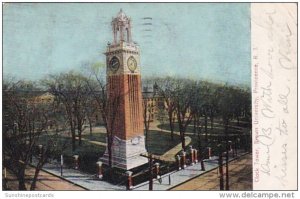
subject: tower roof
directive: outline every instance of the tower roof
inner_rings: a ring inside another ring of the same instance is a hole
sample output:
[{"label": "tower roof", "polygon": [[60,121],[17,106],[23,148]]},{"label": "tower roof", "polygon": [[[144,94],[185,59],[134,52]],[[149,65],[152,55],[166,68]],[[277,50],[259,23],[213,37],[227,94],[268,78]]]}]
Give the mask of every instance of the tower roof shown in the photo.
[{"label": "tower roof", "polygon": [[132,43],[131,32],[131,19],[124,13],[122,9],[120,9],[120,10],[115,18],[113,18],[111,23],[114,37],[113,44],[116,44],[123,41],[128,43]]},{"label": "tower roof", "polygon": [[120,21],[125,21],[129,19],[123,11],[121,8],[117,15],[116,19],[118,19]]}]

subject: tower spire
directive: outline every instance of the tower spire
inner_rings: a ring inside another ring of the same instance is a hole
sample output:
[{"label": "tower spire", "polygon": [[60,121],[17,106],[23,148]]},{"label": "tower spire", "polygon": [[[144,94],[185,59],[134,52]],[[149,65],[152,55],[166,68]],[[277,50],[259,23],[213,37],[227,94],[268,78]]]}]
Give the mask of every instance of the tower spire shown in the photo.
[{"label": "tower spire", "polygon": [[125,42],[130,43],[132,42],[131,33],[131,19],[128,17],[126,15],[121,8],[117,15],[112,21],[113,39],[113,44],[117,44],[121,42]]}]

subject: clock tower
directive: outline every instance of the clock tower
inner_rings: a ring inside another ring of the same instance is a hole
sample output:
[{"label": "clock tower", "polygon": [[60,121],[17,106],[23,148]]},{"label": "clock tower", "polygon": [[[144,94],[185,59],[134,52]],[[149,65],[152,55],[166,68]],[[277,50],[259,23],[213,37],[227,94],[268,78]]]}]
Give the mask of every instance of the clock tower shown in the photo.
[{"label": "clock tower", "polygon": [[[131,28],[131,19],[125,15],[121,8],[117,16],[112,21],[113,42],[107,44],[107,49],[105,53],[106,57],[107,73],[107,92],[109,104],[109,115],[107,124],[111,131],[112,139],[111,155],[112,166],[115,167],[127,170],[131,169],[146,163],[149,160],[139,155],[146,152],[145,145],[142,98],[141,85],[140,58],[140,54],[138,45],[132,41]],[[109,151],[107,147],[105,154],[101,159],[105,164],[109,165]]]}]

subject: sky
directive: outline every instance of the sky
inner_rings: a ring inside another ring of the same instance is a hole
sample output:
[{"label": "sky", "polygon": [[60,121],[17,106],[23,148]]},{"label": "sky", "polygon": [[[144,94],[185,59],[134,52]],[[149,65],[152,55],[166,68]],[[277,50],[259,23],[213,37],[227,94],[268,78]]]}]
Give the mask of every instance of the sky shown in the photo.
[{"label": "sky", "polygon": [[[167,75],[185,77],[195,79],[203,79],[211,81],[250,86],[251,82],[250,15],[250,4],[246,3],[120,3],[9,3],[3,7],[3,76],[13,76],[20,79],[37,80],[42,78],[51,73],[65,72],[71,70],[81,71],[83,63],[90,62],[100,62],[105,63],[105,52],[107,43],[112,41],[111,21],[122,8],[126,15],[131,17],[133,25],[132,32],[133,40],[139,44],[141,52],[141,67],[142,77]],[[153,19],[143,19],[149,16]]]}]

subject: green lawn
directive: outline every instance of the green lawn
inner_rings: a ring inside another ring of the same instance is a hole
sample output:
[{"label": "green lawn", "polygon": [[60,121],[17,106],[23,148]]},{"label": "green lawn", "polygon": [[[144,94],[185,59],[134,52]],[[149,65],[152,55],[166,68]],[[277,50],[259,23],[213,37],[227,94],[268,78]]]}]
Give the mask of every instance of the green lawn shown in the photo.
[{"label": "green lawn", "polygon": [[[98,161],[99,157],[103,156],[103,155],[105,151],[105,147],[103,146],[91,143],[89,141],[83,140],[82,139],[82,144],[80,147],[78,144],[78,139],[76,142],[76,150],[72,151],[71,137],[58,136],[55,140],[57,152],[57,154],[52,154],[54,157],[54,159],[60,160],[60,155],[63,154],[64,156],[64,161],[65,165],[69,167],[73,167],[74,160],[73,155],[79,155],[79,166],[81,170],[87,172],[91,173],[95,173],[97,171],[96,162]],[[44,135],[42,136],[41,136],[38,143],[44,145],[48,142],[46,141],[53,135]]]},{"label": "green lawn", "polygon": [[[106,134],[102,133],[96,132],[91,135],[87,134],[82,135],[82,139],[83,138],[87,140],[82,140],[82,144],[80,147],[78,144],[78,140],[76,140],[76,150],[72,153],[71,137],[60,136],[56,138],[57,142],[57,149],[61,149],[63,154],[70,156],[76,154],[83,155],[87,153],[97,154],[102,155],[105,151],[105,147],[95,144],[88,142],[88,140],[94,141],[98,141],[106,144]],[[149,152],[159,155],[163,154],[175,146],[180,143],[180,135],[174,135],[173,141],[171,138],[170,133],[150,130],[148,134],[148,138],[146,141],[148,148]],[[48,134],[40,137],[39,143],[44,145],[48,139]]]},{"label": "green lawn", "polygon": [[49,140],[49,138],[53,139],[56,145],[55,145],[57,150],[64,154],[64,155],[71,156],[75,154],[81,155],[82,154],[90,153],[95,154],[99,154],[99,156],[103,154],[105,150],[105,148],[106,147],[91,143],[86,140],[82,140],[82,144],[80,147],[77,139],[75,146],[76,146],[76,150],[73,152],[72,150],[71,137],[59,136],[55,137],[55,138],[51,135],[44,135],[42,136],[41,136],[38,142],[38,144],[40,144],[45,145]]},{"label": "green lawn", "polygon": [[[96,171],[96,163],[99,157],[103,155],[105,151],[105,147],[94,143],[90,143],[88,140],[92,141],[96,141],[106,143],[106,133],[94,132],[92,134],[86,133],[81,136],[86,140],[82,140],[82,144],[80,147],[78,144],[78,140],[76,140],[76,149],[73,153],[71,142],[71,137],[59,136],[56,138],[57,142],[56,148],[62,151],[55,155],[58,159],[62,152],[65,156],[66,160],[71,166],[73,161],[72,157],[75,153],[81,157],[81,168],[84,170],[92,173]],[[146,141],[146,145],[148,152],[158,155],[162,155],[175,146],[181,143],[179,135],[174,134],[174,139],[172,140],[169,132],[165,132],[157,130],[150,130],[148,133],[148,137]],[[216,124],[214,124],[214,129],[210,129],[210,124],[208,127],[208,143],[205,142],[205,136],[204,129],[202,129],[202,133],[200,137],[201,145],[202,147],[209,146],[215,148],[214,143],[217,140],[225,140],[224,135],[224,129],[219,122]],[[191,137],[192,141],[190,145],[193,145],[194,147],[198,147],[198,136],[193,134],[193,127],[191,124],[187,129],[186,136]],[[229,134],[239,135],[240,138],[243,138],[243,133],[240,129],[240,127],[229,127]],[[39,140],[39,144],[46,144],[49,137],[52,137],[52,135],[43,135]],[[169,130],[169,124],[162,124],[157,127],[167,130]],[[179,131],[178,124],[175,124],[175,131]]]},{"label": "green lawn", "polygon": [[[201,147],[209,146],[215,148],[216,143],[220,141],[224,141],[225,139],[224,128],[221,123],[220,121],[215,121],[218,123],[214,123],[213,128],[212,130],[209,122],[207,133],[208,142],[205,141],[205,136],[204,127],[200,136]],[[233,135],[238,137],[241,141],[241,145],[244,144],[245,140],[245,135],[243,130],[241,130],[241,127],[237,126],[230,126],[228,130],[229,132],[229,140],[234,140],[234,139]],[[187,136],[191,137],[192,141],[189,145],[191,145],[195,147],[198,147],[199,143],[199,139],[197,135],[195,134],[194,133],[194,129],[192,124],[190,124],[187,128],[186,132],[186,136]],[[170,130],[169,124],[168,123],[166,124],[162,124],[158,125],[158,128],[161,128],[165,130]],[[174,127],[174,131],[180,132],[179,131],[178,123],[175,123]],[[230,125],[237,125],[237,123],[232,121]],[[248,133],[249,133],[251,128],[249,128]],[[168,134],[170,133],[165,133]]]},{"label": "green lawn", "polygon": [[[159,155],[163,154],[170,149],[180,143],[180,138],[178,135],[174,135],[174,139],[172,141],[170,134],[171,133],[156,131],[150,130],[148,134],[148,138],[146,141],[148,148],[149,152]],[[89,134],[82,135],[83,138],[93,141],[97,141],[101,142],[106,143],[106,134],[97,132],[96,132],[91,135]]]},{"label": "green lawn", "polygon": [[[212,130],[209,124],[207,130],[208,130],[208,134],[217,134],[215,135],[223,134],[224,132],[224,127],[222,125],[218,124],[214,124],[213,127],[213,129]],[[237,134],[241,133],[241,131],[239,127],[234,126],[230,126],[228,130],[229,130],[229,133]],[[169,124],[161,124],[157,126],[157,127],[165,130],[169,130],[170,132],[170,128]],[[194,128],[192,124],[191,124],[187,127],[186,132],[187,133],[189,134],[194,132]],[[175,131],[179,132],[179,128],[178,123],[175,123],[174,127],[174,131]],[[204,135],[204,128],[202,128],[202,132]]]},{"label": "green lawn", "polygon": [[106,134],[104,133],[95,132],[91,134],[86,134],[82,135],[82,138],[84,138],[92,141],[96,141],[104,143],[106,143]]},{"label": "green lawn", "polygon": [[180,143],[180,136],[178,135],[174,135],[174,139],[172,141],[170,134],[171,133],[150,130],[148,134],[148,139],[146,140],[147,144],[148,152],[150,152],[154,154],[161,155],[163,154],[175,146]]}]

